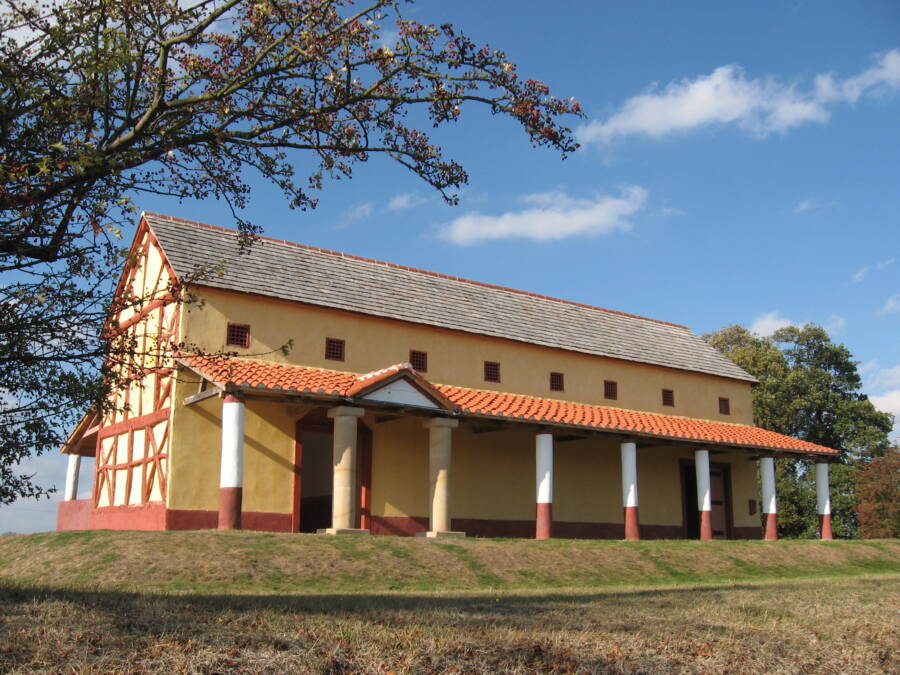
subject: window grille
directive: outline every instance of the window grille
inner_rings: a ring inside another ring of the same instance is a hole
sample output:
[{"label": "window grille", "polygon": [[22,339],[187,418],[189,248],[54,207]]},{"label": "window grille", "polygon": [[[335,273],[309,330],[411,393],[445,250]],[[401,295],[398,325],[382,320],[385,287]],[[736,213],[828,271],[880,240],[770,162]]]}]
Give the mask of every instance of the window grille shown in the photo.
[{"label": "window grille", "polygon": [[496,362],[484,361],[484,380],[488,382],[500,382],[500,364]]},{"label": "window grille", "polygon": [[229,323],[227,326],[226,345],[231,346],[236,346],[246,348],[250,347],[250,326],[245,324],[239,324]]},{"label": "window grille", "polygon": [[344,361],[345,357],[345,341],[340,339],[330,338],[326,338],[325,354],[325,358],[329,360]]},{"label": "window grille", "polygon": [[415,350],[411,350],[409,356],[409,362],[415,370],[422,373],[427,372],[428,358],[427,352]]},{"label": "window grille", "polygon": [[550,372],[550,390],[555,391],[564,391],[564,374],[559,372]]},{"label": "window grille", "polygon": [[604,380],[604,398],[611,400],[617,400],[617,381]]}]

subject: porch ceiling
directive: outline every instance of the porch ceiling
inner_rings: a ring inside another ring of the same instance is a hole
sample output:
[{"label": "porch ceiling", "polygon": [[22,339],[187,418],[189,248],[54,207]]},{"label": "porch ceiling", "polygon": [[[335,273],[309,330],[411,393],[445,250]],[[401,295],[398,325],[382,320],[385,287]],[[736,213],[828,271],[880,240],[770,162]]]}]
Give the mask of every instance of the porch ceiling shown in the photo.
[{"label": "porch ceiling", "polygon": [[352,395],[356,392],[372,390],[371,383],[390,374],[392,379],[407,377],[418,386],[429,388],[448,405],[443,409],[447,413],[462,417],[515,421],[576,429],[609,432],[663,440],[754,450],[766,453],[788,453],[804,455],[836,456],[836,450],[752,426],[659,414],[501,392],[482,390],[430,383],[408,364],[398,364],[372,373],[360,374],[236,358],[183,355],[178,358],[179,363],[215,384],[221,390],[240,390],[317,399],[327,399],[362,405],[366,403]]}]

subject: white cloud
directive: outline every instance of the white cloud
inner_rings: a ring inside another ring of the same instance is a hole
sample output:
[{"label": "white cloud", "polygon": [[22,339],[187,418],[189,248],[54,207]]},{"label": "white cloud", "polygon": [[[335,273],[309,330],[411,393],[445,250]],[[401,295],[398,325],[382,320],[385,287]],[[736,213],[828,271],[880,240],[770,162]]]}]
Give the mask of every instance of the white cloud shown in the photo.
[{"label": "white cloud", "polygon": [[627,219],[643,208],[648,194],[644,187],[632,186],[622,190],[621,196],[596,196],[592,199],[574,198],[560,191],[530,194],[522,198],[529,208],[496,216],[473,212],[455,219],[441,228],[440,236],[449,241],[462,245],[500,239],[521,238],[537,241],[552,241],[574,236],[604,235],[619,231],[629,231],[633,225]]},{"label": "white cloud", "polygon": [[344,223],[347,224],[362,219],[370,217],[374,211],[374,204],[371,202],[364,202],[355,205],[344,211],[343,215]]},{"label": "white cloud", "polygon": [[884,305],[878,313],[882,314],[900,313],[900,293],[887,299]]},{"label": "white cloud", "polygon": [[665,207],[660,210],[660,215],[665,217],[669,217],[682,216],[687,215],[686,211],[677,208],[671,207]]},{"label": "white cloud", "polygon": [[406,193],[396,195],[388,202],[387,209],[394,212],[405,210],[419,206],[426,203],[428,201],[423,197],[414,193]]},{"label": "white cloud", "polygon": [[824,327],[829,334],[833,335],[842,333],[846,327],[848,321],[844,317],[832,314],[825,323]]},{"label": "white cloud", "polygon": [[[860,268],[851,278],[853,282],[862,282],[873,268],[873,267],[868,265]],[[896,258],[890,258],[875,264],[874,269],[878,271],[883,271],[892,265],[896,262]]]},{"label": "white cloud", "polygon": [[[880,390],[894,388],[900,388],[900,365],[891,368],[887,368],[879,370],[870,378],[868,389],[873,390]],[[862,367],[859,372],[864,372]]]},{"label": "white cloud", "polygon": [[879,395],[869,396],[870,401],[880,410],[893,414],[895,419],[894,433],[900,433],[900,389],[893,389]]},{"label": "white cloud", "polygon": [[802,213],[812,208],[814,204],[813,200],[804,200],[800,202],[792,209],[793,213]]},{"label": "white cloud", "polygon": [[792,321],[779,315],[778,311],[773,311],[768,313],[758,316],[750,326],[750,331],[760,336],[765,337],[769,336],[779,329],[789,326],[794,325]]},{"label": "white cloud", "polygon": [[619,110],[606,120],[594,120],[577,128],[577,135],[582,143],[605,144],[618,137],[636,135],[659,138],[712,125],[733,125],[759,138],[775,133],[784,133],[794,127],[810,123],[826,123],[829,118],[829,106],[838,103],[854,104],[865,96],[876,97],[900,88],[900,49],[884,53],[874,66],[856,76],[842,80],[830,74],[816,75],[812,86],[801,90],[796,85],[781,83],[772,77],[749,79],[737,65],[721,66],[708,75],[671,82],[662,89],[653,86],[645,93],[628,99]]}]

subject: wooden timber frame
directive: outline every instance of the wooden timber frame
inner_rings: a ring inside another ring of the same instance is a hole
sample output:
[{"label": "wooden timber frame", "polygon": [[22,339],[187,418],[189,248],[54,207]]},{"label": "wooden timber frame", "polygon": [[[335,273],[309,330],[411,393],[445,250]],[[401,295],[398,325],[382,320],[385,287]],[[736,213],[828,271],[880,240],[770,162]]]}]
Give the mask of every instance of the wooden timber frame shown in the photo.
[{"label": "wooden timber frame", "polygon": [[134,369],[135,381],[112,395],[110,412],[103,419],[97,435],[93,508],[131,506],[166,501],[172,401],[175,379],[174,360],[168,345],[178,340],[180,315],[179,304],[170,291],[178,280],[147,223],[142,220],[116,293],[118,299],[128,292],[137,299],[136,306],[122,309],[111,323],[110,331],[130,331],[137,350],[120,367]]}]

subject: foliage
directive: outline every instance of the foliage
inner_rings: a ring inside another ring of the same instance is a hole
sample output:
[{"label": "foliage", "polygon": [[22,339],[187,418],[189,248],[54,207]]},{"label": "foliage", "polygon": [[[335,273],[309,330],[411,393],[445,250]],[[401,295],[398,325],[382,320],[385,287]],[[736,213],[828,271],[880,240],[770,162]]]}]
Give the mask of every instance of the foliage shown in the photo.
[{"label": "foliage", "polygon": [[900,449],[895,447],[888,450],[883,456],[874,458],[870,463],[859,471],[857,476],[858,514],[860,533],[863,538],[900,538]]},{"label": "foliage", "polygon": [[[832,496],[833,531],[836,537],[851,537],[857,535],[856,510],[856,473],[858,468],[886,451],[893,419],[890,414],[878,411],[860,390],[861,380],[851,353],[844,345],[833,343],[824,328],[808,324],[801,327],[791,326],[778,330],[772,337],[761,337],[736,324],[704,336],[707,341],[760,381],[753,392],[755,422],[758,426],[839,450],[841,456],[829,467]],[[784,458],[775,461],[779,510],[779,536],[812,537],[818,530],[814,473],[807,462]]]},{"label": "foliage", "polygon": [[[248,245],[260,227],[241,215],[251,196],[248,174],[260,175],[279,187],[293,208],[312,209],[326,178],[351,177],[353,166],[377,153],[400,163],[454,202],[454,191],[468,180],[464,169],[431,140],[424,128],[453,123],[475,103],[519,123],[533,144],[568,153],[577,147],[561,116],[580,113],[577,101],[553,97],[544,83],[521,77],[503,52],[477,45],[451,25],[433,26],[405,19],[397,0],[372,0],[364,5],[347,0],[60,0],[46,4],[7,0],[0,12],[0,309],[0,442],[0,504],[45,490],[14,470],[21,459],[59,445],[61,435],[89,405],[101,405],[115,378],[115,364],[129,359],[129,345],[103,340],[101,325],[115,309],[111,290],[124,255],[119,242],[120,231],[133,219],[132,199],[144,194],[227,201]],[[140,304],[141,298],[116,299]]]}]

